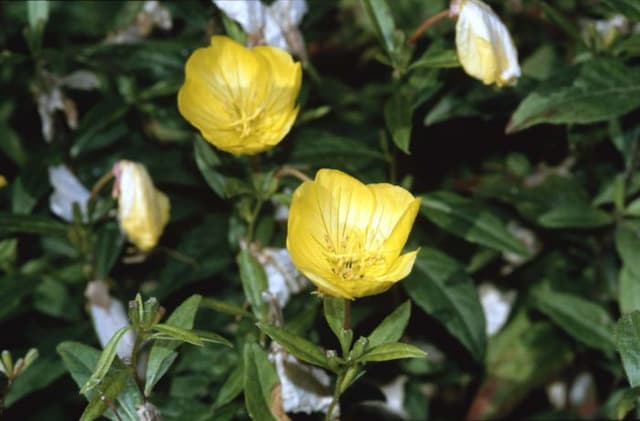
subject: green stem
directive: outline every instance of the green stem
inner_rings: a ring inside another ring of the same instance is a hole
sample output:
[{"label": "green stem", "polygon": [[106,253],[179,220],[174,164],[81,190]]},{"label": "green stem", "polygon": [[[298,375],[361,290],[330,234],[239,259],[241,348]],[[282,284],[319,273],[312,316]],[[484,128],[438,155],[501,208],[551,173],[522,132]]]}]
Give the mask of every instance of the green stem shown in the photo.
[{"label": "green stem", "polygon": [[5,397],[8,395],[12,382],[11,378],[7,378],[7,381],[4,387],[5,388],[0,389],[0,419],[4,419],[2,417],[4,411],[4,407]]},{"label": "green stem", "polygon": [[256,199],[256,205],[252,213],[250,222],[249,223],[247,231],[247,242],[250,244],[253,240],[256,222],[263,203],[260,199]]},{"label": "green stem", "polygon": [[333,397],[324,419],[326,421],[332,421],[332,414],[336,406],[339,402],[341,385],[344,377],[344,372],[339,374],[335,384],[335,389],[333,395]]}]

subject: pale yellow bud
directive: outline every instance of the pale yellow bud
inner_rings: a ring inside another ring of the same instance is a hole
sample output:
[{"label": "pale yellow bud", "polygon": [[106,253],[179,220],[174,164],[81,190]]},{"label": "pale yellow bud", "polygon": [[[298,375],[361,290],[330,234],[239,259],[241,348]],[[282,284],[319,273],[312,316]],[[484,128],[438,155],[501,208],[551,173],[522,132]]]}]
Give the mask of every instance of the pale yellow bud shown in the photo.
[{"label": "pale yellow bud", "polygon": [[460,0],[452,3],[450,14],[458,17],[456,28],[456,43],[458,58],[465,71],[471,76],[480,80],[486,84],[494,84],[502,86],[515,84],[521,73],[518,62],[517,51],[508,30],[490,6],[479,0]]},{"label": "pale yellow bud", "polygon": [[113,194],[119,198],[118,218],[122,229],[131,241],[143,252],[150,250],[156,245],[169,219],[170,204],[166,195],[156,189],[144,165],[136,162],[121,160],[113,167],[117,179]]}]

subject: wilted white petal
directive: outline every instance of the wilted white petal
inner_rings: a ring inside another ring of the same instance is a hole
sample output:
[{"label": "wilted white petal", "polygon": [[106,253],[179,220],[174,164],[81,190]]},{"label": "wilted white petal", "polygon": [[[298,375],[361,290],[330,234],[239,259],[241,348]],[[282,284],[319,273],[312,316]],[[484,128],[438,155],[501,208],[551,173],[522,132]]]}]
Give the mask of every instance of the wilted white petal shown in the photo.
[{"label": "wilted white petal", "polygon": [[41,128],[43,136],[46,142],[51,142],[54,135],[54,115],[56,111],[65,111],[64,95],[58,86],[52,86],[48,92],[38,92],[36,97],[38,112],[41,119]]},{"label": "wilted white petal", "polygon": [[60,80],[60,86],[68,87],[73,89],[84,90],[91,90],[96,89],[100,87],[100,82],[97,76],[94,72],[87,70],[79,70],[71,73],[67,75]]},{"label": "wilted white petal", "polygon": [[[281,384],[282,404],[284,411],[290,413],[298,413],[327,412],[332,400],[332,393],[330,387],[330,378],[324,370],[302,363],[293,356],[287,353],[279,346],[275,345],[269,356],[270,360],[275,363],[276,371]],[[334,416],[339,416],[339,408],[335,407],[333,412]]]},{"label": "wilted white petal", "polygon": [[556,410],[560,410],[565,408],[567,400],[567,386],[565,382],[561,381],[554,381],[547,386],[546,389],[547,396],[551,404]]},{"label": "wilted white petal", "polygon": [[268,282],[268,291],[278,301],[278,305],[283,309],[289,300],[292,293],[295,294],[300,292],[308,285],[308,281],[294,266],[287,249],[266,248],[257,254],[257,258],[264,267]]},{"label": "wilted white petal", "polygon": [[68,222],[73,221],[73,203],[78,203],[83,217],[86,218],[87,214],[87,204],[91,195],[90,191],[74,176],[67,166],[63,165],[49,167],[49,180],[54,190],[50,198],[50,209],[54,214]]},{"label": "wilted white petal", "polygon": [[407,415],[404,409],[405,391],[405,384],[409,378],[404,375],[400,375],[389,383],[380,387],[380,389],[385,396],[386,404],[386,408],[390,411],[395,413],[402,418],[406,418]]},{"label": "wilted white petal", "polygon": [[[84,295],[88,298],[95,331],[102,347],[104,347],[117,331],[129,323],[127,314],[121,302],[113,298],[109,295],[107,287],[103,281],[93,281],[88,284]],[[118,344],[116,350],[117,355],[124,361],[130,361],[135,341],[135,334],[130,330],[123,335]]]},{"label": "wilted white petal", "polygon": [[[250,1],[224,0],[213,0],[213,3],[227,15],[231,19],[239,23],[244,31],[249,35],[261,34],[265,28],[267,19],[272,20],[266,13],[267,9],[260,0]],[[274,25],[275,21],[269,24]]]},{"label": "wilted white petal", "polygon": [[485,282],[478,287],[478,291],[486,322],[486,332],[488,336],[492,336],[498,332],[506,322],[516,297],[516,292],[512,290],[506,292],[502,292],[493,285]]},{"label": "wilted white petal", "polygon": [[144,3],[143,8],[143,12],[147,14],[151,19],[152,22],[158,27],[163,30],[170,30],[172,27],[172,17],[168,8],[161,5],[159,1],[155,0],[149,0]]},{"label": "wilted white petal", "polygon": [[[508,223],[507,228],[512,235],[525,247],[530,257],[540,251],[542,245],[533,231],[512,220]],[[510,265],[519,266],[528,260],[528,258],[512,252],[503,252],[502,256]]]},{"label": "wilted white petal", "polygon": [[569,394],[569,401],[573,407],[581,407],[591,396],[594,391],[595,384],[594,379],[591,373],[587,372],[581,372],[575,379],[571,387]]},{"label": "wilted white petal", "polygon": [[160,411],[150,402],[146,401],[143,405],[136,409],[136,413],[139,421],[161,421],[162,417]]}]

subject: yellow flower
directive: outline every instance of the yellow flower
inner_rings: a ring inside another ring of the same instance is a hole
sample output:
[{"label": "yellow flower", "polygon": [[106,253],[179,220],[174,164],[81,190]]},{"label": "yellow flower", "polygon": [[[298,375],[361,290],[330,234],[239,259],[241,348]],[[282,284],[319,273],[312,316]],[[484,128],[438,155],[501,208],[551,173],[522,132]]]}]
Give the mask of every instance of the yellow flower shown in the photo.
[{"label": "yellow flower", "polygon": [[0,175],[0,188],[3,187],[7,185],[7,181],[5,177],[2,175]]},{"label": "yellow flower", "polygon": [[275,47],[261,46],[249,49],[224,36],[213,36],[209,47],[196,50],[187,61],[185,69],[185,82],[178,93],[178,107],[183,117],[200,130],[203,137],[218,148],[236,155],[251,155],[267,150],[278,144],[289,131],[295,120],[299,110],[295,105],[300,88],[302,75],[300,62],[295,62],[288,53]]},{"label": "yellow flower", "polygon": [[518,62],[517,51],[506,27],[488,5],[479,0],[460,0],[452,3],[450,14],[454,16],[458,15],[458,20],[456,26],[456,43],[458,58],[464,69],[471,76],[481,80],[486,84],[495,84],[500,87],[515,84],[521,73]]},{"label": "yellow flower", "polygon": [[364,185],[353,177],[337,170],[323,169],[318,172],[314,181],[304,182],[293,194],[288,223],[287,246],[294,265],[318,287],[320,293],[342,298],[350,299],[382,293],[411,272],[418,250],[401,255],[420,206],[419,200],[401,187],[385,183]]},{"label": "yellow flower", "polygon": [[169,219],[170,204],[166,195],[156,189],[144,165],[136,162],[121,160],[114,167],[114,172],[117,178],[114,188],[114,196],[119,196],[118,218],[122,229],[128,237],[141,251],[145,252],[155,247]]}]

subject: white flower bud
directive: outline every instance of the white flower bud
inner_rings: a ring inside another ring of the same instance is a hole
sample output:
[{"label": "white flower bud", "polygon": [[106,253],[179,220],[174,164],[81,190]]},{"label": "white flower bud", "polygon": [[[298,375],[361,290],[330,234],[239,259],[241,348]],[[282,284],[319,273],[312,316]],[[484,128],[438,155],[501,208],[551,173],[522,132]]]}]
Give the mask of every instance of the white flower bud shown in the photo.
[{"label": "white flower bud", "polygon": [[508,30],[490,6],[479,0],[460,0],[452,3],[450,14],[458,17],[456,28],[456,44],[459,61],[466,72],[473,77],[481,80],[486,84],[494,84],[502,86],[515,84],[521,73],[518,62],[517,51]]}]

